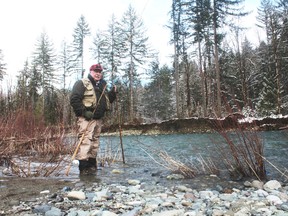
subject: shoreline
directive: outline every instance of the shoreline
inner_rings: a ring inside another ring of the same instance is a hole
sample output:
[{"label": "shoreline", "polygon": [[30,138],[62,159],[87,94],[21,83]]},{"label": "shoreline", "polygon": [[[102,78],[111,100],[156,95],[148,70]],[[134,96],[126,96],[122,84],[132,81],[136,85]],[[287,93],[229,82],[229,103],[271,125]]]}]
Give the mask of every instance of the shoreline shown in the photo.
[{"label": "shoreline", "polygon": [[57,216],[66,215],[70,216],[77,215],[96,215],[114,216],[116,215],[129,216],[137,215],[168,216],[187,215],[185,216],[208,215],[275,215],[288,216],[288,185],[275,180],[271,180],[265,183],[255,180],[250,182],[246,181],[238,188],[232,185],[225,187],[218,185],[201,189],[196,189],[186,184],[175,181],[169,186],[164,185],[156,181],[143,181],[136,179],[127,179],[126,182],[109,184],[97,182],[97,178],[91,176],[85,179],[76,180],[68,182],[62,181],[57,190],[50,190],[48,186],[43,185],[39,189],[38,193],[33,194],[30,198],[20,200],[10,199],[5,199],[6,207],[0,211],[0,215],[21,215],[26,216],[39,215],[52,215]]}]

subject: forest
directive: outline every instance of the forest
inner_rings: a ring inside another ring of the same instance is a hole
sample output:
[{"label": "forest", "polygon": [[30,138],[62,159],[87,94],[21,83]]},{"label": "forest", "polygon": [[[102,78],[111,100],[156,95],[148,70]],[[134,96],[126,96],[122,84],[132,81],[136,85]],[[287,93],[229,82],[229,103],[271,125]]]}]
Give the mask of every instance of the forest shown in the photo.
[{"label": "forest", "polygon": [[[120,18],[113,15],[107,27],[93,36],[93,44],[86,44],[86,39],[91,33],[91,27],[83,15],[78,19],[72,35],[73,43],[63,42],[60,53],[56,53],[48,32],[42,32],[36,43],[34,52],[29,61],[24,62],[22,70],[17,72],[17,86],[6,89],[0,88],[0,118],[3,125],[17,120],[25,122],[25,118],[48,125],[68,127],[75,124],[75,117],[69,103],[71,84],[77,80],[83,78],[84,45],[90,47],[90,52],[96,63],[100,63],[105,66],[104,77],[108,83],[116,85],[119,93],[116,102],[107,116],[106,125],[122,123],[155,123],[175,118],[182,119],[192,117],[204,117],[219,118],[235,112],[240,112],[247,116],[259,117],[275,115],[286,115],[288,104],[287,71],[288,65],[288,0],[273,1],[267,0],[262,0],[257,13],[258,27],[263,29],[266,39],[260,42],[256,47],[246,37],[242,42],[239,35],[245,31],[245,27],[239,26],[232,20],[241,19],[250,13],[242,10],[243,0],[171,0],[170,20],[166,22],[171,34],[171,43],[175,49],[171,58],[173,65],[160,65],[156,51],[149,44],[149,38],[145,33],[145,25],[135,9],[130,5]],[[5,55],[0,48],[0,82],[3,82],[6,72]],[[149,78],[149,83],[144,80],[144,75]]]}]

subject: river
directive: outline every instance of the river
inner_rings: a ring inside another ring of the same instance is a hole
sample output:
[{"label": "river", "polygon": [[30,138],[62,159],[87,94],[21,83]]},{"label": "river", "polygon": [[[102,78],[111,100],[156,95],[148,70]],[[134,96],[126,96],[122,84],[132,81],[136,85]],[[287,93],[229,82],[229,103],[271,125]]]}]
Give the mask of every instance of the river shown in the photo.
[{"label": "river", "polygon": [[[180,161],[188,166],[200,156],[204,158],[210,157],[213,158],[218,157],[218,162],[222,160],[221,156],[217,156],[216,143],[223,142],[223,138],[218,133],[195,133],[191,134],[153,135],[134,135],[122,137],[124,161],[123,160],[119,136],[102,136],[101,141],[100,158],[111,154],[111,158],[117,154],[117,159],[110,164],[106,164],[98,171],[96,179],[93,177],[92,181],[104,182],[108,184],[115,183],[127,183],[127,179],[137,179],[147,183],[155,183],[160,182],[167,185],[179,184],[188,184],[192,187],[200,189],[215,187],[216,184],[226,188],[229,184],[234,184],[243,185],[243,178],[238,181],[232,181],[226,176],[214,176],[198,174],[195,177],[181,180],[167,180],[167,176],[171,174],[171,171],[164,167],[165,161],[158,157],[159,152],[165,152],[169,156],[176,161]],[[262,140],[264,147],[264,155],[266,159],[267,179],[276,179],[282,181],[287,181],[287,177],[283,177],[277,169],[281,170],[281,172],[286,172],[288,165],[288,131],[266,131],[264,132],[257,132],[257,136]],[[65,175],[66,169],[63,169],[59,176],[56,177],[50,176],[44,180],[54,180],[75,181],[79,180],[78,168],[77,165],[72,165],[69,175]],[[1,174],[0,177],[0,187],[4,193],[12,193],[6,190],[17,185],[21,188],[18,180],[23,183],[20,178],[8,178]],[[112,170],[118,170],[122,172],[121,174],[115,174]],[[40,184],[48,184],[40,180]],[[12,192],[17,194],[17,190]],[[13,183],[12,179],[17,181]]]},{"label": "river", "polygon": [[[125,171],[124,179],[131,178],[137,178],[149,180],[152,176],[158,175],[163,177],[169,175],[169,170],[162,166],[165,165],[165,161],[158,157],[159,152],[165,152],[171,160],[179,161],[188,166],[195,163],[199,158],[211,158],[214,160],[218,158],[218,162],[221,161],[221,155],[219,155],[215,146],[218,143],[224,143],[223,138],[217,133],[195,133],[191,134],[152,135],[140,135],[123,136],[122,139],[125,165],[123,163],[123,159],[119,136],[105,136],[101,137],[101,146],[100,155],[107,155],[108,152],[118,152],[117,163],[113,164],[109,167],[105,165],[102,172],[104,177],[109,169],[106,181],[120,181],[121,178],[117,177],[114,180],[109,173],[112,169],[118,168]],[[263,143],[264,149],[265,165],[268,179],[286,180],[277,169],[284,173],[288,167],[288,131],[264,131],[262,132],[252,132],[253,137],[256,133],[259,140]],[[74,167],[74,175],[78,173],[77,167]]]}]

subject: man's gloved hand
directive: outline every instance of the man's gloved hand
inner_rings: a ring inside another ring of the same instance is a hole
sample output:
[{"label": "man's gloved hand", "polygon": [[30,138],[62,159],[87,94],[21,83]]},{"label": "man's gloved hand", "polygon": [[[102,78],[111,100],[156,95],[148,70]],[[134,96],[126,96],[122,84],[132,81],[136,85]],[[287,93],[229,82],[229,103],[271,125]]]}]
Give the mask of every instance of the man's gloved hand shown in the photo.
[{"label": "man's gloved hand", "polygon": [[92,119],[94,115],[93,112],[89,111],[85,111],[84,114],[84,118],[88,121]]}]

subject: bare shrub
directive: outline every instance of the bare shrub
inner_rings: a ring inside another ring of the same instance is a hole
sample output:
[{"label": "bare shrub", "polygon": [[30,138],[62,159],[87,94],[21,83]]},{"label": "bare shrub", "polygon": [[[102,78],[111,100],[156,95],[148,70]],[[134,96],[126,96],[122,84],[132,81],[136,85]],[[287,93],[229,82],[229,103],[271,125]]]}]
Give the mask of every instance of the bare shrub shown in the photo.
[{"label": "bare shrub", "polygon": [[231,118],[231,116],[228,116],[230,123],[230,130],[224,128],[221,119],[215,125],[215,129],[219,135],[224,139],[218,143],[214,141],[217,151],[221,158],[221,162],[223,162],[225,166],[228,170],[231,176],[246,177],[257,177],[260,181],[266,178],[265,164],[264,162],[263,155],[264,145],[262,140],[257,131],[251,130],[246,130],[238,123],[237,118]]},{"label": "bare shrub", "polygon": [[[63,155],[70,153],[70,146],[65,144],[65,128],[58,126],[46,126],[43,120],[37,118],[30,112],[20,110],[12,115],[0,118],[1,125],[0,123],[0,161],[9,168],[11,168],[12,173],[21,177],[38,176],[48,176],[59,171],[60,168],[63,161]],[[36,164],[35,161],[40,162]]]}]

